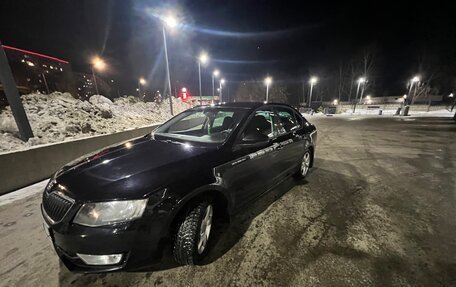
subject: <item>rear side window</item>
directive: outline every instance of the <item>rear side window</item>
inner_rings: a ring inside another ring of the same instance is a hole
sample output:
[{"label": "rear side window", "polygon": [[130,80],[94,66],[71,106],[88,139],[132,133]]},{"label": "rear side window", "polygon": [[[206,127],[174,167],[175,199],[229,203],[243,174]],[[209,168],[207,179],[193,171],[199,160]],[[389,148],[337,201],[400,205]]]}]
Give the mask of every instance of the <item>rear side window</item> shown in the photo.
[{"label": "rear side window", "polygon": [[279,119],[279,124],[278,131],[279,135],[288,133],[293,131],[299,128],[301,125],[297,120],[294,111],[288,108],[282,107],[276,107],[275,110],[277,115]]},{"label": "rear side window", "polygon": [[[221,127],[225,124],[227,126],[229,125],[227,123],[228,121],[233,122],[233,118],[234,112],[230,111],[229,111],[218,112],[213,122],[212,127],[212,128],[216,128]],[[232,126],[227,127],[229,128]]]}]

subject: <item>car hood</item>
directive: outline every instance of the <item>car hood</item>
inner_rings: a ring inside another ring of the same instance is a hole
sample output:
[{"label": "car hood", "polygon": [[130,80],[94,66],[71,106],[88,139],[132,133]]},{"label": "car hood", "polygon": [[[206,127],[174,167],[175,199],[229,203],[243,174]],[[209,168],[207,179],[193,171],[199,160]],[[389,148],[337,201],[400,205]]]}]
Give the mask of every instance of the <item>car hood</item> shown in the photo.
[{"label": "car hood", "polygon": [[190,171],[201,171],[210,167],[214,158],[213,153],[218,149],[214,147],[204,147],[165,140],[156,140],[149,135],[134,140],[121,143],[82,157],[68,164],[56,173],[55,180],[62,192],[79,201],[97,201],[131,199],[139,199],[147,196],[152,192],[166,187],[172,182],[183,178],[188,175]]}]

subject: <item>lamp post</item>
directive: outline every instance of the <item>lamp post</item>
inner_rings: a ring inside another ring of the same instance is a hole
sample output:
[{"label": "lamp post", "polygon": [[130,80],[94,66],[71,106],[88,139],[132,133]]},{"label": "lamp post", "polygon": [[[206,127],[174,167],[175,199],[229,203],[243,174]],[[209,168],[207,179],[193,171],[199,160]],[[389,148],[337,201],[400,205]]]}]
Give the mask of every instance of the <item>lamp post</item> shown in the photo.
[{"label": "lamp post", "polygon": [[264,81],[266,86],[266,98],[265,102],[268,102],[269,94],[269,86],[272,82],[272,77],[268,76],[269,77],[266,77]]},{"label": "lamp post", "polygon": [[311,107],[311,101],[312,97],[313,87],[318,81],[318,78],[314,76],[312,77],[311,77],[309,81],[310,85],[309,98],[309,102],[308,107]]},{"label": "lamp post", "polygon": [[92,73],[96,91],[97,94],[99,94],[98,86],[97,83],[96,79],[95,70],[102,71],[106,69],[106,63],[99,57],[97,56],[92,59]]},{"label": "lamp post", "polygon": [[200,105],[202,105],[202,91],[201,74],[201,64],[205,64],[208,62],[209,58],[207,54],[208,53],[202,52],[199,57],[198,59],[198,63],[199,81],[199,87],[200,101]]},{"label": "lamp post", "polygon": [[365,77],[361,77],[357,80],[358,86],[357,84],[357,89],[356,93],[354,106],[353,110],[353,114],[356,110],[356,106],[358,101],[358,95],[361,84],[363,85],[361,91],[359,102],[360,103],[361,103],[363,92],[364,94],[364,91],[366,79]]},{"label": "lamp post", "polygon": [[453,102],[450,112],[453,112],[453,110],[455,106],[456,102],[456,98],[455,98],[453,93],[450,93],[449,98],[452,98],[453,100]]},{"label": "lamp post", "polygon": [[359,99],[359,103],[361,103],[364,91],[366,80],[366,78],[364,77],[360,77],[357,82],[358,82],[357,89],[357,94],[356,94],[358,97],[359,88],[360,90],[360,85],[362,85],[361,89],[361,93]]},{"label": "lamp post", "polygon": [[216,76],[217,78],[220,72],[218,71],[220,70],[214,70],[212,74],[212,91],[213,93],[212,98],[212,102],[214,102],[215,96],[215,90],[214,83]]},{"label": "lamp post", "polygon": [[139,96],[140,100],[142,98],[141,93],[141,86],[146,84],[146,80],[142,77],[138,80],[138,88]]},{"label": "lamp post", "polygon": [[165,24],[162,28],[164,45],[165,55],[166,67],[167,77],[167,81],[169,94],[169,98],[170,110],[172,116],[173,114],[172,96],[171,94],[172,92],[170,74],[170,70],[168,56],[166,33],[165,25],[171,29],[177,26],[178,24],[177,20],[174,16],[170,15],[166,17],[163,20]]},{"label": "lamp post", "polygon": [[220,86],[219,90],[220,88],[219,99],[219,103],[222,103],[222,92],[223,90],[222,85],[226,84],[225,83],[225,79],[222,78],[220,81]]},{"label": "lamp post", "polygon": [[414,85],[415,87],[414,93],[410,100],[410,102],[413,101],[416,96],[416,92],[417,84],[419,83],[420,79],[420,77],[419,76],[415,76],[410,80],[409,89],[409,93],[407,94],[411,95],[411,91]]}]

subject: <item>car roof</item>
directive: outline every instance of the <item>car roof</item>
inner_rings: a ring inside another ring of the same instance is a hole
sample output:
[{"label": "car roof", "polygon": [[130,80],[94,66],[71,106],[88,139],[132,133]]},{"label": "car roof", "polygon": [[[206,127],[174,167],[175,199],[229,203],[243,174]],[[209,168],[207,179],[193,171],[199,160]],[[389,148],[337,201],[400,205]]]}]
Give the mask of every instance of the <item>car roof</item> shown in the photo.
[{"label": "car roof", "polygon": [[[254,102],[225,102],[223,103],[219,103],[212,106],[215,107],[226,107],[241,108],[245,108],[253,110],[263,106],[274,106],[276,105],[289,107],[292,108],[289,105],[281,103],[274,103]],[[205,105],[201,106],[197,106],[194,108],[209,107],[210,107],[210,105]]]}]

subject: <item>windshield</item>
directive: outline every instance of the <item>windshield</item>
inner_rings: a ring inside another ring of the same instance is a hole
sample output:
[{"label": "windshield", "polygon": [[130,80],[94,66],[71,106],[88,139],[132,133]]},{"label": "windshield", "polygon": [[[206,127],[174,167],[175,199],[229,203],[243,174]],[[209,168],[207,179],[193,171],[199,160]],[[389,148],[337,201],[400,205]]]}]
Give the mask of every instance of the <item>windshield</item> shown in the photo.
[{"label": "windshield", "polygon": [[231,134],[234,129],[242,119],[246,113],[247,109],[237,108],[215,107],[208,107],[199,109],[186,111],[177,116],[158,128],[154,133],[154,135],[164,136],[176,139],[206,143],[223,143]]}]

